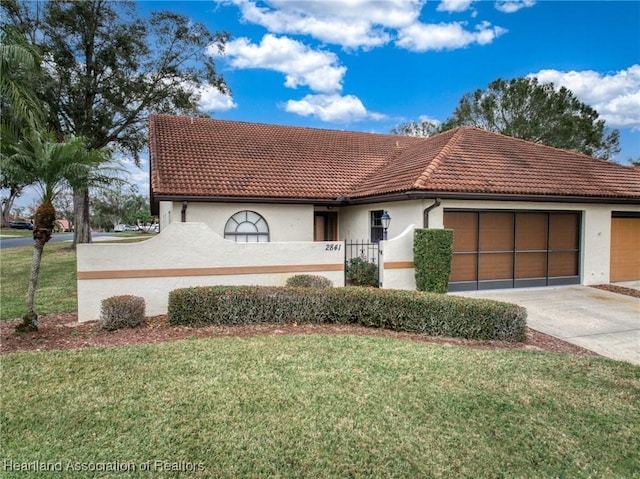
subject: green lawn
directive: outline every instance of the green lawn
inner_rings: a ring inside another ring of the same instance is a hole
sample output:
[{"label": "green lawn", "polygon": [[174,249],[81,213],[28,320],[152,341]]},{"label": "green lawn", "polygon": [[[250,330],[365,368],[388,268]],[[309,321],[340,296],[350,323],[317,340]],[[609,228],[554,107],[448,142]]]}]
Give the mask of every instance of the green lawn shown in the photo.
[{"label": "green lawn", "polygon": [[[36,295],[36,314],[41,315],[73,311],[77,311],[77,296],[76,255],[75,250],[70,248],[71,242],[63,243],[49,243],[45,245]],[[20,319],[26,312],[26,303],[33,246],[0,249],[0,320]],[[116,237],[121,238],[118,243],[138,242],[150,239],[152,235],[142,235],[136,231],[132,233],[119,233]]]},{"label": "green lawn", "polygon": [[[493,351],[433,346],[397,339],[344,336],[269,336],[248,339],[232,338],[182,341],[157,345],[55,352],[10,354],[2,357],[2,396],[0,441],[4,462],[58,464],[64,469],[56,477],[177,477],[164,468],[201,469],[181,477],[227,477],[340,478],[345,477],[450,478],[640,478],[640,407],[640,367],[595,357],[507,351]],[[130,467],[128,472],[96,474],[67,471],[67,467]],[[2,477],[26,477],[24,473],[5,469]],[[47,472],[27,477],[55,477]],[[154,474],[140,470],[149,464]]]},{"label": "green lawn", "polygon": [[[0,445],[2,477],[279,477],[340,478],[345,477],[450,478],[640,478],[640,367],[597,357],[442,347],[395,339],[342,336],[269,336],[246,339],[234,338],[190,340],[155,345],[0,355]],[[39,314],[76,310],[75,252],[65,244],[46,245],[37,297]],[[32,247],[1,250],[1,319],[17,318],[23,315]],[[37,465],[62,471],[33,472]]]},{"label": "green lawn", "polygon": [[13,237],[32,237],[34,231],[30,230],[26,230],[9,228],[0,228],[0,238]]},{"label": "green lawn", "polygon": [[[52,243],[46,245],[44,249],[36,297],[36,313],[40,315],[63,312],[76,311],[77,305],[76,261],[75,251],[70,248],[70,243]],[[26,303],[33,247],[23,247],[3,249],[0,254],[0,320],[20,319],[26,312]]]}]

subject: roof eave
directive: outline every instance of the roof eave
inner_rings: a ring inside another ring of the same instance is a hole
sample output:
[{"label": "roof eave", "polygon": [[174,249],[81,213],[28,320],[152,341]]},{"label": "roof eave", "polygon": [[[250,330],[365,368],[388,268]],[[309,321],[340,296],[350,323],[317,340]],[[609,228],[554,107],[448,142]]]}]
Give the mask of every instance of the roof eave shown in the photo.
[{"label": "roof eave", "polygon": [[201,196],[175,195],[155,194],[153,199],[157,202],[164,201],[173,201],[180,202],[184,201],[193,202],[235,203],[256,203],[279,204],[308,204],[324,206],[339,206],[345,204],[346,199],[341,197],[332,199],[328,198],[307,198],[285,197],[247,197],[225,196]]},{"label": "roof eave", "polygon": [[564,195],[522,194],[492,193],[437,191],[427,191],[413,190],[411,191],[399,192],[380,195],[373,195],[364,197],[348,198],[348,204],[366,204],[393,201],[398,201],[414,199],[434,199],[436,198],[454,200],[499,201],[519,201],[542,202],[576,203],[617,204],[635,204],[640,205],[640,197],[616,197],[594,196]]},{"label": "roof eave", "polygon": [[519,201],[542,202],[571,203],[622,204],[640,205],[640,197],[615,197],[593,196],[562,195],[522,194],[492,193],[428,191],[412,190],[410,191],[398,192],[351,198],[347,197],[329,198],[279,197],[246,197],[224,196],[199,196],[155,194],[153,197],[154,201],[172,201],[238,203],[296,204],[308,204],[322,206],[344,206],[423,199],[432,199],[436,198],[454,200],[497,201]]}]

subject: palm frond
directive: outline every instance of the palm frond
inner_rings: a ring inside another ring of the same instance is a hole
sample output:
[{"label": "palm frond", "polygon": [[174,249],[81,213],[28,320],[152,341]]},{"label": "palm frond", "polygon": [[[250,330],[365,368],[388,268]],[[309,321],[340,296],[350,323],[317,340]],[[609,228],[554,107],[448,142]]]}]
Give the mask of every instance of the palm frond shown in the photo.
[{"label": "palm frond", "polygon": [[0,93],[3,121],[7,118],[21,122],[25,121],[34,126],[40,124],[43,116],[41,103],[37,97],[33,85],[33,78],[41,73],[40,66],[40,56],[34,48],[21,42],[18,36],[7,30],[3,30],[0,34]]}]

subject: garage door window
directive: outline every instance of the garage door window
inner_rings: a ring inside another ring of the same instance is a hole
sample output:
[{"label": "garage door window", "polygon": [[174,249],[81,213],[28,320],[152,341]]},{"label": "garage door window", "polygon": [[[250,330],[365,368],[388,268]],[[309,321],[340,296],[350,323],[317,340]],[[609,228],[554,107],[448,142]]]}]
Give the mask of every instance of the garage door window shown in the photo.
[{"label": "garage door window", "polygon": [[455,283],[460,282],[476,281],[478,262],[477,256],[478,234],[478,216],[476,212],[455,212],[455,214],[445,213],[445,227],[454,230],[454,243],[453,248],[455,253],[452,259],[452,269],[450,281]]},{"label": "garage door window", "polygon": [[536,278],[546,277],[547,273],[548,227],[548,215],[545,213],[516,214],[516,230],[517,258],[515,275],[515,279]]},{"label": "garage door window", "polygon": [[577,212],[484,211],[462,211],[446,210],[444,218],[444,226],[454,230],[454,252],[449,290],[463,290],[539,286],[579,283],[579,251],[581,214]]}]

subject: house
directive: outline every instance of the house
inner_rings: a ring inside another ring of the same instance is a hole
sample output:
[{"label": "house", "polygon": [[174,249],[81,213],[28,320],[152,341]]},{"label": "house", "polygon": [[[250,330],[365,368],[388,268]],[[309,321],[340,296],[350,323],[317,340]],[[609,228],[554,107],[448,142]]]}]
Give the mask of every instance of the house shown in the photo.
[{"label": "house", "polygon": [[56,220],[57,228],[62,232],[70,232],[72,231],[72,227],[70,221],[66,219],[58,219]]},{"label": "house", "polygon": [[172,222],[202,222],[226,240],[241,242],[337,241],[349,238],[382,239],[381,217],[386,210],[392,218],[388,233],[392,239],[410,226],[453,229],[455,237],[450,290],[458,290],[602,283],[640,279],[640,170],[466,126],[427,138],[326,130],[164,115],[150,117],[150,154],[151,200],[162,229]]}]

